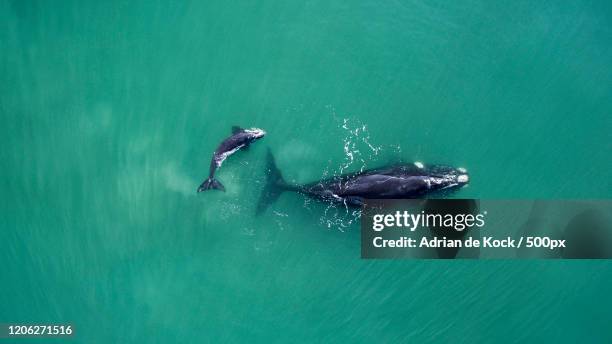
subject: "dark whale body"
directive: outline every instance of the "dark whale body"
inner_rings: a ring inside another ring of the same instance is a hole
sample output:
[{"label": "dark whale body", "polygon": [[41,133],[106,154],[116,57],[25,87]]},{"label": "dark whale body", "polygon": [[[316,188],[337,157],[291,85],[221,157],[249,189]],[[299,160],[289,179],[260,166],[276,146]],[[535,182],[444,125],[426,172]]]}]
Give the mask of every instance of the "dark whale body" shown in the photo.
[{"label": "dark whale body", "polygon": [[213,178],[216,171],[228,157],[244,147],[248,147],[252,142],[264,136],[266,132],[257,128],[245,129],[235,126],[232,129],[232,135],[223,141],[214,152],[211,160],[208,178],[200,185],[197,191],[200,192],[211,189],[225,190],[224,186],[217,180]]},{"label": "dark whale body", "polygon": [[268,167],[267,184],[263,192],[257,208],[257,213],[263,212],[268,204],[276,200],[283,191],[294,191],[316,199],[343,203],[349,206],[361,206],[365,199],[397,199],[420,198],[434,192],[451,191],[466,185],[469,181],[469,177],[465,169],[439,165],[424,165],[419,163],[394,165],[336,176],[304,185],[292,185],[285,182],[275,163],[273,155],[268,150]]}]

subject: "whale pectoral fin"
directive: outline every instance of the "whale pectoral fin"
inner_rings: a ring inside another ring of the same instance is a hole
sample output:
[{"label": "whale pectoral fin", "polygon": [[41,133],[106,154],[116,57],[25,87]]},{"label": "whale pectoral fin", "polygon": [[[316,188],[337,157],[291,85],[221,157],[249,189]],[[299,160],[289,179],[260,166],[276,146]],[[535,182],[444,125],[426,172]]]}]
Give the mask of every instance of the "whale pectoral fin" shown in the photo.
[{"label": "whale pectoral fin", "polygon": [[354,196],[346,196],[345,199],[346,203],[353,206],[361,207],[364,203],[364,201],[362,197]]},{"label": "whale pectoral fin", "polygon": [[232,129],[232,134],[235,134],[239,132],[244,131],[242,130],[244,129],[239,126],[232,126],[231,131]]},{"label": "whale pectoral fin", "polygon": [[246,143],[242,148],[244,150],[248,150],[250,146],[250,143]]}]

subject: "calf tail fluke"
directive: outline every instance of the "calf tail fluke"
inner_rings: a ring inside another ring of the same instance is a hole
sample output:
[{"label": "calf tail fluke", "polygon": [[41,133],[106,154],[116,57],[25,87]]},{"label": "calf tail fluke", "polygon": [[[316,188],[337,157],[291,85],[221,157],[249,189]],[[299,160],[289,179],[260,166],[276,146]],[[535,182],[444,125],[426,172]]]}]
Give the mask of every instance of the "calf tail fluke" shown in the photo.
[{"label": "calf tail fluke", "polygon": [[199,187],[197,191],[200,192],[205,191],[210,189],[214,189],[218,190],[225,191],[225,189],[223,185],[217,180],[211,177],[207,179],[199,186]]}]

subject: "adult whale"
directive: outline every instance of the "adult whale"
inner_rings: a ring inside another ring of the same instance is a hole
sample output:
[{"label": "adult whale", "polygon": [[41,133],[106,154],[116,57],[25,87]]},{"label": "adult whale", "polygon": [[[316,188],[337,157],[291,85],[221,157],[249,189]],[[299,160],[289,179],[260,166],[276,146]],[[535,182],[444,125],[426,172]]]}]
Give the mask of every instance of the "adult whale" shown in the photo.
[{"label": "adult whale", "polygon": [[420,163],[408,164],[399,164],[359,172],[340,175],[303,185],[289,184],[283,178],[275,163],[272,153],[268,150],[267,159],[268,169],[267,182],[257,207],[257,214],[262,213],[268,205],[277,199],[283,191],[294,191],[316,199],[343,203],[349,206],[361,206],[365,199],[398,199],[421,198],[430,193],[455,190],[469,183],[469,176],[465,169],[439,165],[424,165]]},{"label": "adult whale", "polygon": [[200,192],[211,189],[225,190],[224,186],[217,180],[213,178],[216,171],[228,157],[244,147],[248,147],[252,142],[262,137],[266,134],[264,130],[256,128],[247,129],[243,129],[237,126],[232,126],[232,135],[223,141],[214,152],[211,160],[208,178],[202,182],[197,191]]}]

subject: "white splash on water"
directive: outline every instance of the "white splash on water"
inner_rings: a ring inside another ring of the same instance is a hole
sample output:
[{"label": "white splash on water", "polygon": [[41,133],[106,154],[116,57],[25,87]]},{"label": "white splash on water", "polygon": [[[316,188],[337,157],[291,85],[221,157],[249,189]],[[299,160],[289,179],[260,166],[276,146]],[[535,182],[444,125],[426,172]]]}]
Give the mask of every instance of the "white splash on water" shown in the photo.
[{"label": "white splash on water", "polygon": [[[356,119],[343,118],[340,127],[345,133],[343,140],[343,146],[344,158],[338,168],[326,168],[323,173],[322,179],[338,176],[350,171],[357,171],[362,172],[368,167],[368,163],[374,162],[383,150],[382,146],[373,144],[367,125]],[[345,203],[330,202],[327,203],[324,213],[320,218],[320,224],[328,228],[335,228],[341,231],[344,231],[355,223],[359,221],[361,214],[361,209],[350,207]]]},{"label": "white splash on water", "polygon": [[367,125],[357,120],[351,120],[347,118],[344,118],[341,127],[345,132],[345,136],[343,140],[343,147],[345,158],[338,171],[340,175],[357,161],[360,163],[359,171],[363,171],[366,167],[368,161],[372,161],[382,151],[382,147],[373,145],[370,141],[371,140]]}]

